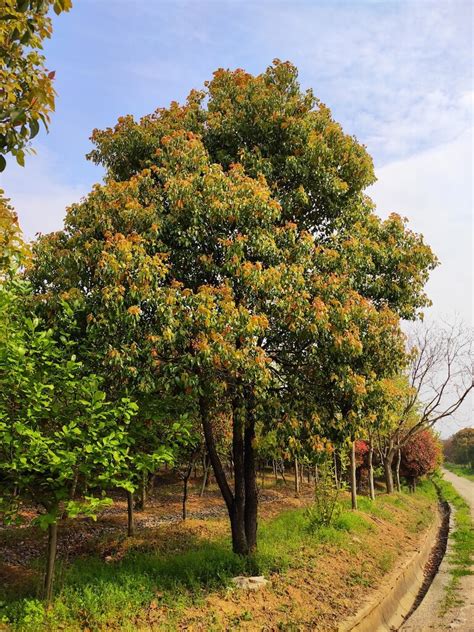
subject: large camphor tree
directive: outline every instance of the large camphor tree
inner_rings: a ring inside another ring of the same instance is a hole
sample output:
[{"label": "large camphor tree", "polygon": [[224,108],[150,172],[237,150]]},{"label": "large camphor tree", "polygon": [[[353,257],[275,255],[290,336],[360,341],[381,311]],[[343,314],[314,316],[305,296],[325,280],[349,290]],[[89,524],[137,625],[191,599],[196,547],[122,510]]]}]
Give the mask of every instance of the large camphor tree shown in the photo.
[{"label": "large camphor tree", "polygon": [[[421,237],[407,230],[404,221],[395,214],[383,223],[375,214],[372,202],[362,191],[374,181],[372,162],[364,147],[343,132],[326,107],[298,86],[296,69],[290,64],[277,61],[257,77],[242,71],[217,71],[203,91],[192,91],[183,107],[175,103],[137,121],[129,116],[120,119],[115,128],[93,132],[94,149],[89,158],[106,168],[105,183],[68,211],[64,230],[41,238],[35,248],[36,263],[31,277],[46,311],[54,320],[57,300],[74,300],[79,322],[82,356],[98,370],[116,376],[110,387],[128,392],[144,389],[148,398],[173,397],[187,403],[189,415],[199,417],[214,472],[229,513],[234,551],[242,555],[254,552],[257,541],[257,493],[255,475],[255,428],[274,428],[284,420],[302,437],[324,450],[324,425],[330,416],[323,404],[328,398],[328,358],[337,363],[347,349],[343,371],[338,364],[333,372],[337,380],[353,380],[357,391],[362,354],[370,348],[369,324],[385,318],[391,329],[399,317],[413,318],[428,301],[422,288],[436,259]],[[232,436],[234,480],[230,480],[219,458],[215,417],[228,420]],[[355,434],[344,418],[339,434]],[[364,363],[365,379],[375,379]],[[329,422],[337,426],[340,415]]]}]

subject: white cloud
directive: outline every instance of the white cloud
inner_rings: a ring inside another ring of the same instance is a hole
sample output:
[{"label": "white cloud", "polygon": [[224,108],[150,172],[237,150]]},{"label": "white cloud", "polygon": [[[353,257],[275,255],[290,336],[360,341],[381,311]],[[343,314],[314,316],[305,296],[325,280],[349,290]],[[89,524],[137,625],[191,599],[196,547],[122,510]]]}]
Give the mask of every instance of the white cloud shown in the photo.
[{"label": "white cloud", "polygon": [[314,87],[315,93],[327,102],[351,133],[355,133],[379,162],[387,162],[411,155],[415,152],[455,139],[470,122],[471,114],[467,93],[472,87],[472,68],[469,62],[472,51],[472,3],[454,0],[448,3],[432,1],[416,2],[375,2],[339,3],[336,10],[332,3],[298,3],[298,11],[289,3],[263,3],[255,16],[262,31],[263,50],[272,49],[273,54],[296,62],[305,85]]},{"label": "white cloud", "polygon": [[[472,135],[472,130],[467,130],[453,141],[402,160],[391,163],[377,170],[378,181],[368,192],[376,203],[379,215],[387,216],[390,211],[395,211],[409,218],[412,229],[423,234],[441,261],[441,265],[433,272],[427,288],[434,305],[425,312],[428,319],[438,320],[442,318],[452,322],[457,314],[468,325],[473,321],[473,261],[472,246],[473,242]],[[474,399],[472,394],[455,415],[437,428],[444,438],[462,428],[472,425]]]},{"label": "white cloud", "polygon": [[46,233],[61,229],[67,206],[80,200],[83,195],[90,189],[90,184],[86,183],[66,184],[61,176],[60,162],[59,158],[55,157],[43,147],[38,146],[36,155],[27,156],[25,168],[21,168],[10,159],[2,176],[1,186],[18,214],[20,225],[27,240],[33,239],[37,232]]},{"label": "white cloud", "polygon": [[377,204],[379,214],[385,216],[393,210],[409,218],[411,228],[422,233],[442,263],[432,274],[428,288],[434,306],[428,312],[434,315],[457,313],[470,323],[472,319],[472,283],[473,279],[472,260],[472,130],[467,130],[455,140],[406,159],[389,164],[375,171],[379,181],[367,191]]}]

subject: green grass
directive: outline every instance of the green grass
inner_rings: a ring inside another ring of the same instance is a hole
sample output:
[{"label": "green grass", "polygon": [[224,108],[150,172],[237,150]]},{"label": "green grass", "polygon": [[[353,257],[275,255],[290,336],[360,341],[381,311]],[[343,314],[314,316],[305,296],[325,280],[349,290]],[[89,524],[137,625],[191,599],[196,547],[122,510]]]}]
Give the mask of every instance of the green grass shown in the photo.
[{"label": "green grass", "polygon": [[468,479],[474,482],[474,469],[469,465],[461,465],[444,462],[444,467],[453,473],[457,475]]},{"label": "green grass", "polygon": [[[342,511],[330,527],[321,527],[312,533],[308,530],[308,515],[305,509],[287,511],[272,520],[261,522],[259,529],[259,550],[253,558],[245,559],[233,554],[227,538],[205,539],[189,536],[179,551],[159,552],[151,547],[147,550],[131,550],[120,561],[106,563],[100,558],[91,556],[77,559],[68,567],[63,568],[56,579],[56,596],[49,610],[31,594],[0,597],[0,622],[8,623],[12,630],[49,630],[60,629],[72,631],[88,628],[93,631],[105,629],[134,630],[137,626],[137,618],[145,616],[152,603],[155,611],[165,611],[168,629],[176,629],[184,608],[199,605],[210,591],[225,591],[229,589],[230,579],[236,575],[284,573],[288,568],[296,569],[308,566],[329,546],[350,551],[363,544],[363,535],[378,530],[370,516],[390,518],[390,504],[405,505],[405,510],[410,511],[403,499],[398,496],[395,500],[385,496],[375,502],[359,497],[360,511],[351,513],[346,500],[342,504]],[[348,579],[348,584],[371,585],[370,569],[356,568]],[[376,563],[385,573],[393,565],[393,555],[381,555]]]},{"label": "green grass", "polygon": [[368,497],[362,496],[358,498],[358,504],[359,510],[370,515],[386,520],[390,519],[390,514],[387,510],[383,508],[377,500],[372,500]]},{"label": "green grass", "polygon": [[451,579],[446,590],[446,594],[441,607],[441,614],[447,612],[458,600],[457,590],[459,585],[460,578],[465,575],[473,574],[474,556],[474,525],[471,517],[469,505],[456,491],[452,484],[439,477],[436,481],[443,499],[448,501],[455,508],[454,525],[454,529],[450,536],[451,543],[450,568]]},{"label": "green grass", "polygon": [[20,599],[5,595],[0,603],[0,622],[8,622],[16,630],[39,630],[62,625],[67,630],[98,629],[106,625],[125,630],[134,630],[134,618],[154,600],[161,607],[167,607],[176,617],[184,607],[198,603],[209,590],[226,589],[232,576],[244,574],[268,574],[281,571],[298,564],[298,554],[309,537],[304,509],[283,513],[274,520],[262,524],[259,533],[259,553],[249,560],[233,554],[226,539],[209,540],[195,539],[185,543],[189,550],[164,554],[151,551],[131,551],[119,562],[106,564],[102,559],[94,557],[79,559],[63,572],[62,581],[56,581],[56,597],[49,611],[45,611],[42,603],[31,596],[25,596]]}]

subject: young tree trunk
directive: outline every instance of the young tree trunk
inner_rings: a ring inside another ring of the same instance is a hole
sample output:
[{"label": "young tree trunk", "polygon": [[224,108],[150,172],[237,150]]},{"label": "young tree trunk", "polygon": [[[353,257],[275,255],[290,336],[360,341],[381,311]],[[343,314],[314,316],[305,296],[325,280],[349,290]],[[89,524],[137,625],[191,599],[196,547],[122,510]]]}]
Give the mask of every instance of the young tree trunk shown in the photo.
[{"label": "young tree trunk", "polygon": [[368,461],[369,469],[369,492],[371,500],[375,500],[374,476],[373,461],[373,447],[371,442],[369,445]]},{"label": "young tree trunk", "polygon": [[139,491],[139,496],[136,500],[135,505],[135,509],[141,511],[145,510],[147,501],[148,483],[148,475],[146,471],[143,471],[142,474]]},{"label": "young tree trunk", "polygon": [[335,449],[333,453],[334,467],[334,477],[335,481],[336,489],[339,489],[338,469],[337,464],[337,456],[336,451]]},{"label": "young tree trunk", "polygon": [[75,468],[73,481],[72,484],[69,496],[70,500],[74,500],[76,494],[77,486],[78,482],[79,472],[78,468]]},{"label": "young tree trunk", "polygon": [[182,518],[184,522],[187,517],[187,508],[188,488],[188,484],[195,471],[196,467],[197,454],[198,450],[194,450],[191,455],[188,462],[188,466],[183,475],[183,486],[182,509]]},{"label": "young tree trunk", "polygon": [[[74,473],[73,482],[72,480],[71,488],[69,492],[69,500],[74,500],[76,493],[79,475],[79,472],[77,468],[75,468]],[[66,508],[64,508],[61,514],[61,520],[63,520],[67,517],[67,513]]]},{"label": "young tree trunk", "polygon": [[400,471],[401,454],[401,450],[399,449],[398,448],[396,466],[395,470],[396,478],[396,486],[397,492],[401,492]]},{"label": "young tree trunk", "polygon": [[358,494],[360,494],[362,489],[362,468],[356,466],[356,490]]},{"label": "young tree trunk", "polygon": [[152,494],[155,486],[156,474],[154,473],[149,476],[149,483],[147,493],[147,494],[149,498]]},{"label": "young tree trunk", "polygon": [[384,469],[386,488],[387,493],[389,494],[393,493],[394,489],[393,480],[392,466],[394,454],[394,452],[391,448],[386,455],[384,459]]},{"label": "young tree trunk", "polygon": [[52,598],[53,590],[53,585],[55,564],[57,548],[57,530],[58,526],[56,521],[53,523],[48,525],[48,539],[46,568],[44,586],[43,594],[46,602],[50,603]]},{"label": "young tree trunk", "polygon": [[204,493],[207,483],[208,476],[210,465],[207,460],[207,458],[206,453],[203,458],[203,478],[201,487],[199,495],[201,497],[203,497]]},{"label": "young tree trunk", "polygon": [[276,461],[275,459],[272,459],[273,472],[275,481],[276,484],[278,481],[278,477]]},{"label": "young tree trunk", "polygon": [[298,459],[295,455],[294,462],[294,481],[295,493],[295,497],[299,497],[300,491],[300,482],[298,466]]},{"label": "young tree trunk", "polygon": [[357,489],[356,466],[356,459],[355,444],[355,440],[353,440],[351,445],[350,460],[350,472],[351,494],[351,505],[353,510],[357,510]]},{"label": "young tree trunk", "polygon": [[128,521],[127,530],[127,534],[129,537],[133,536],[135,532],[134,515],[134,506],[133,493],[127,490],[127,513]]}]

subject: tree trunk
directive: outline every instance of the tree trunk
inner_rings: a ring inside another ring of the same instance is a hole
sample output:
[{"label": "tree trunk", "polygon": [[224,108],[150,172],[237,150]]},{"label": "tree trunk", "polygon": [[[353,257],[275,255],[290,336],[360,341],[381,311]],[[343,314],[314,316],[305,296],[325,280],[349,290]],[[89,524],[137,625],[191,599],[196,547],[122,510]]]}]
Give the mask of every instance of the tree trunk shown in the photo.
[{"label": "tree trunk", "polygon": [[300,482],[298,464],[298,459],[295,455],[294,462],[294,477],[295,497],[297,497],[298,499],[300,492]]},{"label": "tree trunk", "polygon": [[234,511],[231,520],[235,521],[232,529],[233,539],[233,551],[242,555],[246,555],[248,551],[247,541],[245,531],[245,509],[246,491],[244,455],[244,414],[242,398],[236,396],[233,401],[232,407],[233,411],[233,427],[232,446],[234,466]]},{"label": "tree trunk", "polygon": [[188,493],[188,477],[185,476],[183,479],[183,487],[182,508],[182,517],[183,521],[185,521],[187,516],[187,510],[186,505]]},{"label": "tree trunk", "polygon": [[278,482],[278,478],[277,467],[275,459],[272,459],[272,463],[274,476],[275,482],[276,483]]},{"label": "tree trunk", "polygon": [[401,452],[399,448],[397,454],[397,459],[395,471],[396,475],[396,486],[397,492],[401,492],[400,473]]},{"label": "tree trunk", "polygon": [[44,598],[47,603],[51,602],[53,590],[53,584],[57,545],[57,530],[58,526],[56,521],[53,523],[48,525],[48,535],[47,558],[44,587]]},{"label": "tree trunk", "polygon": [[356,459],[355,444],[355,440],[353,440],[351,445],[350,460],[350,472],[351,494],[351,505],[353,510],[357,510],[357,490],[356,467]]},{"label": "tree trunk", "polygon": [[127,510],[128,524],[127,533],[129,537],[133,536],[135,532],[134,515],[134,508],[133,493],[127,490]]},{"label": "tree trunk", "polygon": [[244,493],[242,427],[241,415],[235,413],[233,421],[233,442],[235,489],[235,498],[229,486],[217,451],[207,402],[204,396],[200,396],[199,401],[201,420],[208,453],[217,482],[227,507],[231,525],[233,551],[240,555],[247,555],[248,551],[245,530],[244,503]]},{"label": "tree trunk", "polygon": [[147,499],[148,483],[148,476],[146,471],[143,471],[142,474],[139,489],[139,495],[135,499],[135,510],[142,511],[146,508]]},{"label": "tree trunk", "polygon": [[393,493],[394,489],[393,481],[392,466],[393,461],[394,453],[393,449],[390,449],[384,459],[384,468],[386,488],[387,494]]},{"label": "tree trunk", "polygon": [[154,473],[149,476],[149,481],[148,490],[147,492],[149,498],[152,494],[155,486],[156,474]]},{"label": "tree trunk", "polygon": [[373,461],[373,447],[371,442],[369,445],[368,461],[369,469],[369,492],[371,500],[375,500],[374,476]]},{"label": "tree trunk", "polygon": [[256,551],[257,541],[258,497],[256,475],[255,442],[255,418],[254,413],[255,403],[254,394],[250,388],[246,394],[246,420],[244,434],[244,469],[245,491],[245,530],[247,545],[247,552],[251,554]]}]

